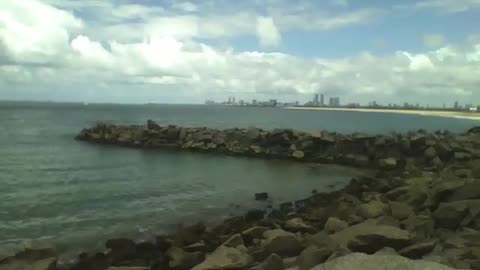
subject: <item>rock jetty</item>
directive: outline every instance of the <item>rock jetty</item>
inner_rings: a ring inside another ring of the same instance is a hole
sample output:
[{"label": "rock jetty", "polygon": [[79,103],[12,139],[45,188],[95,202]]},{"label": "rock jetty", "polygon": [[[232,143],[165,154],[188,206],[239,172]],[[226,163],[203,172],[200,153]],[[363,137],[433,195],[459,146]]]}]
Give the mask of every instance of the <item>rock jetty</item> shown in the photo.
[{"label": "rock jetty", "polygon": [[475,128],[464,134],[452,134],[447,131],[439,131],[431,134],[421,130],[404,134],[372,135],[360,133],[355,133],[347,135],[325,131],[305,132],[288,129],[277,129],[269,131],[257,128],[237,128],[221,130],[208,128],[179,127],[171,125],[161,126],[150,119],[146,125],[121,125],[99,124],[91,128],[83,129],[76,139],[95,143],[152,149],[171,148],[186,150],[262,158],[291,159],[302,161],[325,163],[333,163],[352,166],[399,170],[411,167],[434,170],[443,168],[447,164],[468,160],[480,157],[479,142],[471,139],[479,133]]},{"label": "rock jetty", "polygon": [[0,259],[0,270],[22,269],[49,270],[65,269],[74,270],[266,270],[364,270],[411,269],[425,270],[480,269],[480,158],[478,154],[480,143],[480,129],[473,129],[463,134],[414,132],[410,133],[373,136],[358,134],[346,135],[321,132],[312,134],[287,130],[266,131],[255,129],[216,130],[201,128],[162,127],[150,121],[147,126],[123,126],[101,125],[83,130],[78,139],[99,143],[150,148],[174,147],[180,149],[270,158],[291,158],[297,160],[337,163],[376,168],[376,175],[352,179],[348,185],[340,190],[328,193],[315,192],[308,198],[282,204],[278,210],[252,209],[243,215],[232,217],[212,228],[207,228],[201,223],[185,227],[170,235],[161,235],[151,242],[138,242],[128,239],[113,239],[106,241],[104,252],[80,254],[75,265],[57,265],[54,249],[44,248],[28,249],[8,258]]}]

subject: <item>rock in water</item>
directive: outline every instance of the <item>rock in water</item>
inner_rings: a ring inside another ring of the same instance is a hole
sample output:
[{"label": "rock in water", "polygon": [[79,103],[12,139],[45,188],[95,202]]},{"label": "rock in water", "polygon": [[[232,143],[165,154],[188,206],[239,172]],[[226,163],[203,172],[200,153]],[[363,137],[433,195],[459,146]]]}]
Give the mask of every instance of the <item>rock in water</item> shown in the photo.
[{"label": "rock in water", "polygon": [[147,120],[147,128],[151,130],[161,129],[161,128],[157,123],[152,120]]},{"label": "rock in water", "polygon": [[396,255],[368,255],[360,253],[352,253],[317,266],[311,269],[314,270],[407,270],[405,269],[414,270],[456,270],[454,269],[437,263],[420,260],[415,261]]},{"label": "rock in water", "polygon": [[268,193],[264,192],[260,193],[256,193],[255,196],[255,200],[261,200],[259,201],[267,200],[269,197]]},{"label": "rock in water", "polygon": [[47,259],[35,260],[26,260],[18,259],[8,260],[5,262],[0,262],[0,270],[53,270],[57,269],[56,266],[56,258],[45,258]]}]

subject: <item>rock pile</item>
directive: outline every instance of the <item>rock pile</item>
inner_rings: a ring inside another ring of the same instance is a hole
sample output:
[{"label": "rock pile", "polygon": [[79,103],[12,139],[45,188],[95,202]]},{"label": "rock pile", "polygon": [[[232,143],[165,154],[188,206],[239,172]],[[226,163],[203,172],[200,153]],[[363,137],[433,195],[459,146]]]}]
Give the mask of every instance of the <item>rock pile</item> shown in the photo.
[{"label": "rock pile", "polygon": [[[280,157],[285,154],[289,158],[296,150],[305,153],[301,160],[315,160],[317,156],[330,157],[329,161],[346,160],[363,160],[351,164],[365,166],[378,164],[376,176],[355,178],[343,189],[328,193],[315,193],[304,200],[282,204],[280,208],[267,212],[262,209],[254,209],[241,216],[232,217],[215,227],[207,228],[201,223],[186,227],[171,235],[157,237],[156,242],[137,242],[127,239],[114,239],[107,241],[105,252],[93,254],[82,253],[74,265],[61,267],[56,265],[53,249],[30,249],[8,258],[0,259],[0,270],[23,269],[46,270],[66,269],[73,270],[185,270],[189,269],[200,270],[248,269],[263,270],[322,270],[445,269],[480,269],[480,160],[478,156],[480,133],[472,131],[461,135],[415,133],[391,136],[344,135],[325,133],[312,135],[285,130],[270,132],[253,129],[220,131],[159,126],[150,121],[146,127],[99,126],[83,131],[79,139],[96,142],[147,147],[162,147],[169,146],[232,154]],[[345,159],[347,153],[354,155],[354,159]],[[358,158],[361,153],[368,158]]]},{"label": "rock pile", "polygon": [[314,162],[333,163],[363,167],[375,167],[385,169],[401,169],[411,166],[432,169],[442,168],[445,164],[454,161],[462,161],[480,157],[479,142],[470,140],[478,134],[474,129],[464,134],[454,134],[444,131],[431,134],[421,130],[405,134],[373,135],[357,133],[347,135],[323,131],[318,131],[310,133],[288,129],[277,129],[270,131],[254,128],[220,130],[208,128],[196,128],[180,127],[171,125],[161,126],[150,119],[145,126],[132,125],[128,126],[101,124],[82,130],[76,139],[98,143],[147,148],[174,148],[197,151],[256,157],[290,159]]}]

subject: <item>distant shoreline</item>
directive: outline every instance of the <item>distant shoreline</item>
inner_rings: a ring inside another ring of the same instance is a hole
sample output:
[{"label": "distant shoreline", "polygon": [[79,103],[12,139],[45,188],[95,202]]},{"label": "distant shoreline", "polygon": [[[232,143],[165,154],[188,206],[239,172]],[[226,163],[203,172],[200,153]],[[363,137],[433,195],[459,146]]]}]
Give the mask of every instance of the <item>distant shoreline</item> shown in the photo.
[{"label": "distant shoreline", "polygon": [[417,110],[395,109],[387,109],[353,108],[341,108],[319,107],[286,107],[286,109],[295,110],[309,110],[332,111],[341,111],[364,112],[392,113],[403,114],[407,114],[427,116],[445,117],[452,118],[464,119],[475,120],[480,120],[480,113],[475,113],[452,111],[426,110]]}]

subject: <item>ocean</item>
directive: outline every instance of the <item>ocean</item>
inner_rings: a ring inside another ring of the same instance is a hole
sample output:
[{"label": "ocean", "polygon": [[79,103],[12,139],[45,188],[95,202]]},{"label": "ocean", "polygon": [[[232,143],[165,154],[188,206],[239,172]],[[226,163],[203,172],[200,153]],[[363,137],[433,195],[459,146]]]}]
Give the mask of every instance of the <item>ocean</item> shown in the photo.
[{"label": "ocean", "polygon": [[[161,124],[174,124],[184,126],[206,126],[216,128],[245,127],[253,126],[267,129],[280,128],[291,128],[308,131],[322,129],[344,133],[359,131],[370,133],[402,132],[419,129],[429,130],[446,129],[455,132],[462,132],[476,125],[477,121],[471,120],[385,113],[325,111],[296,111],[279,108],[246,108],[198,105],[114,105],[0,102],[0,254],[18,249],[26,245],[54,243],[66,254],[74,254],[83,249],[100,249],[106,239],[114,237],[129,237],[144,239],[173,230],[181,225],[201,221],[212,224],[249,209],[304,198],[314,189],[324,191],[343,186],[354,176],[363,173],[354,169],[335,166],[307,164],[276,160],[264,160],[167,150],[163,151],[144,150],[95,145],[75,141],[74,137],[82,128],[92,126],[98,121],[122,124],[143,124],[150,118]],[[272,202],[256,202],[253,194],[257,192],[270,192]]]}]

